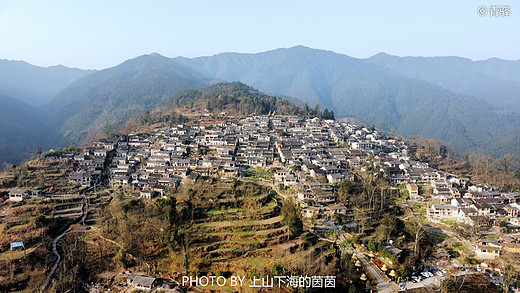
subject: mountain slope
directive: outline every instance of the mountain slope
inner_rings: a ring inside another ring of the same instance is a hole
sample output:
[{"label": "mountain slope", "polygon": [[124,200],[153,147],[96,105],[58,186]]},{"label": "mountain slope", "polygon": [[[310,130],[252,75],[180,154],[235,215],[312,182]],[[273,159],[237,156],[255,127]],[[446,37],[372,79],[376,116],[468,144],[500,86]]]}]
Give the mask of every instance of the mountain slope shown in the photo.
[{"label": "mountain slope", "polygon": [[484,154],[489,155],[493,157],[498,157],[502,156],[506,154],[514,154],[518,156],[518,151],[520,148],[520,128],[516,128],[510,132],[496,137],[485,144],[478,150],[484,152]]},{"label": "mountain slope", "polygon": [[12,98],[4,96],[0,96],[0,131],[0,169],[4,163],[17,164],[29,157],[29,151],[35,151],[37,146],[47,147],[47,136],[50,130],[44,126],[45,117],[42,117],[40,111],[22,102]]},{"label": "mountain slope", "polygon": [[135,115],[159,108],[181,91],[190,88],[201,88],[210,84],[210,79],[188,68],[158,54],[151,54],[138,57],[127,61],[117,66],[91,74],[77,81],[59,93],[44,106],[49,110],[56,109],[51,123],[56,130],[55,138],[64,137],[64,143],[73,142],[80,142],[88,133],[97,131],[103,126],[108,123],[118,126],[122,125]]},{"label": "mountain slope", "polygon": [[255,115],[266,115],[272,113],[287,115],[296,115],[309,118],[318,117],[329,119],[333,118],[327,110],[323,112],[304,107],[284,98],[267,95],[241,82],[221,82],[200,90],[190,89],[183,91],[159,109],[153,112],[148,112],[135,117],[126,124],[122,132],[129,133],[143,131],[155,127],[171,126],[181,123],[194,123],[198,125],[211,125],[220,124],[226,121],[239,119]]},{"label": "mountain slope", "polygon": [[459,57],[400,57],[388,55],[383,52],[365,60],[372,63],[386,67],[407,77],[423,80],[445,88],[453,92],[480,98],[495,106],[520,112],[520,62],[495,59],[474,62],[468,59]]},{"label": "mountain slope", "polygon": [[319,103],[325,107],[330,107],[334,103],[331,99],[331,85],[339,83],[343,80],[352,78],[356,75],[370,75],[377,66],[365,63],[357,59],[327,51],[311,49],[301,46],[288,49],[278,49],[256,54],[246,54],[226,53],[213,56],[190,59],[180,57],[173,59],[204,74],[228,81],[240,81],[259,89],[264,92],[271,94],[292,96],[311,104]]},{"label": "mountain slope", "polygon": [[492,106],[481,100],[453,93],[431,83],[407,77],[386,67],[377,65],[370,62],[331,52],[298,46],[293,48],[276,50],[255,54],[224,53],[209,57],[192,58],[175,58],[175,60],[205,74],[229,81],[238,80],[268,93],[293,96],[311,104],[318,103],[325,107],[332,108],[338,116],[360,116],[366,123],[378,125],[384,122],[388,128],[393,128],[405,135],[416,133],[426,137],[432,137],[450,141],[458,152],[468,151],[485,143],[497,135],[505,134],[520,125],[520,119],[516,114],[507,112],[497,112]]},{"label": "mountain slope", "polygon": [[275,112],[279,114],[289,115],[312,116],[321,116],[321,112],[317,112],[312,109],[307,109],[289,100],[283,98],[267,95],[241,82],[222,82],[200,90],[185,90],[176,96],[164,106],[158,112],[166,113],[179,110],[193,110],[203,112],[212,112],[216,115],[224,111],[229,115],[244,117],[254,115],[266,115],[271,112]]},{"label": "mountain slope", "polygon": [[84,70],[72,68],[68,68],[64,66],[40,67],[32,65],[22,61],[0,60],[0,94],[15,98],[33,106],[38,106],[44,103],[70,84],[75,81],[93,72],[92,70]]},{"label": "mountain slope", "polygon": [[518,86],[520,86],[520,60],[513,61],[496,58],[491,58],[486,60],[476,61],[477,67],[483,73],[503,81],[508,81],[512,82]]}]

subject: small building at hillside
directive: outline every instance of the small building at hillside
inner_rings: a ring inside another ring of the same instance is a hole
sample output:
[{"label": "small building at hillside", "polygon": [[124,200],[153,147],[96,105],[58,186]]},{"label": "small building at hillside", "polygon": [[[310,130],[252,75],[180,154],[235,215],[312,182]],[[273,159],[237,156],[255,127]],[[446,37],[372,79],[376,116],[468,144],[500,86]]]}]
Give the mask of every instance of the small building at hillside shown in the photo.
[{"label": "small building at hillside", "polygon": [[127,278],[127,283],[129,286],[133,286],[137,289],[144,290],[151,290],[155,287],[157,282],[156,278],[151,277],[143,275],[132,275]]},{"label": "small building at hillside", "polygon": [[10,243],[10,248],[12,251],[15,250],[24,250],[25,248],[24,243],[20,241],[18,242],[14,242]]},{"label": "small building at hillside", "polygon": [[409,195],[413,198],[418,196],[419,194],[418,190],[418,186],[415,184],[407,184],[407,189],[409,193]]},{"label": "small building at hillside", "polygon": [[14,201],[22,201],[28,198],[29,196],[29,192],[26,190],[18,189],[14,189],[9,192],[9,200]]},{"label": "small building at hillside", "polygon": [[501,245],[492,240],[484,240],[477,242],[475,248],[475,252],[477,257],[483,259],[493,259],[499,257],[501,253],[502,247]]}]

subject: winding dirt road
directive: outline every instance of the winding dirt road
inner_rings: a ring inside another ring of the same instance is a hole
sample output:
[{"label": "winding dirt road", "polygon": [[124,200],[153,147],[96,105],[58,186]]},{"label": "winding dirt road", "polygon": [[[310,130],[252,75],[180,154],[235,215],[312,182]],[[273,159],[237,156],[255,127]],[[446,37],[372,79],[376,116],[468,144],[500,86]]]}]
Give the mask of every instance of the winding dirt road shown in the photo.
[{"label": "winding dirt road", "polygon": [[[49,283],[57,268],[61,260],[61,256],[57,250],[57,242],[66,235],[70,232],[70,225],[66,230],[54,239],[52,243],[52,249],[54,254],[57,258],[52,268],[48,274],[45,282],[41,287],[41,292],[45,292],[45,288],[49,285]],[[80,220],[76,223],[77,225],[81,224],[83,225],[87,215],[87,208],[88,210],[87,200],[85,196],[85,193],[90,190],[90,189],[91,188],[83,190],[80,194],[83,200],[82,213]]]}]

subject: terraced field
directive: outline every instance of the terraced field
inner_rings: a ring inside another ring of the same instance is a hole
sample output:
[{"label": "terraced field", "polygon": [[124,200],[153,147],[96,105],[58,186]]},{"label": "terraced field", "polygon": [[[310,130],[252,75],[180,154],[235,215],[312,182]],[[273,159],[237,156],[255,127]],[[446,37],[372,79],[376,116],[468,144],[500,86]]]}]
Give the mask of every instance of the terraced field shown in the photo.
[{"label": "terraced field", "polygon": [[[237,188],[230,189],[225,186],[221,186],[211,191],[207,190],[203,193],[204,200],[197,202],[197,206],[205,212],[201,219],[195,220],[193,224],[185,227],[183,231],[188,236],[189,248],[190,269],[200,275],[213,274],[249,276],[252,272],[258,277],[272,274],[273,266],[276,265],[293,274],[334,274],[337,263],[334,247],[329,243],[320,241],[310,233],[305,233],[293,239],[289,238],[281,213],[281,199],[269,195],[269,189],[259,185],[241,182]],[[159,261],[159,267],[166,268],[182,273],[184,269],[182,265],[183,260],[182,253],[177,253]],[[248,189],[247,193],[239,190]]]},{"label": "terraced field", "polygon": [[[114,280],[103,277],[125,271],[142,272],[152,276],[180,281],[186,274],[202,276],[221,275],[227,278],[232,275],[246,277],[246,284],[250,282],[248,276],[263,277],[274,273],[295,275],[338,275],[339,257],[332,243],[320,241],[311,232],[305,232],[296,237],[289,237],[282,213],[282,201],[270,188],[256,183],[230,180],[207,179],[185,184],[178,189],[168,194],[169,199],[141,200],[133,192],[114,189],[113,193],[105,192],[89,198],[90,206],[86,223],[90,228],[84,232],[88,245],[90,279],[111,286],[115,285]],[[178,229],[177,233],[182,234],[186,245],[181,244],[171,236],[172,229]],[[236,287],[212,289],[226,292],[244,291],[245,283],[241,288]],[[175,213],[171,208],[171,198],[175,198]],[[187,273],[185,264],[186,258],[190,265]],[[205,287],[195,289],[205,291],[212,288]],[[168,221],[172,217],[176,218],[173,225]]]}]

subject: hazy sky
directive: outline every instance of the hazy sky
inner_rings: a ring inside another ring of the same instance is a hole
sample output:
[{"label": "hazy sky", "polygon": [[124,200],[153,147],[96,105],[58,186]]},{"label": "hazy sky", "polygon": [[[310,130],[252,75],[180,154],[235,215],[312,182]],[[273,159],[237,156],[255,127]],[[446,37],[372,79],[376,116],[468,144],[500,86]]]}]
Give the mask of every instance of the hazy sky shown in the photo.
[{"label": "hazy sky", "polygon": [[[303,45],[314,48],[329,50],[360,58],[368,57],[380,52],[401,56],[439,56],[456,55],[478,60],[494,57],[520,60],[520,3],[515,1],[416,1],[317,1],[223,0],[191,1],[155,0],[140,1],[84,0],[44,1],[0,0],[0,59],[23,60],[36,65],[45,66],[61,64],[71,67],[100,69],[116,65],[127,59],[154,52],[170,57],[182,56],[191,57],[212,55],[223,52],[236,52],[253,53],[284,47]],[[492,5],[509,5],[511,13],[508,17],[479,16],[477,11],[480,6],[488,7]]]}]

